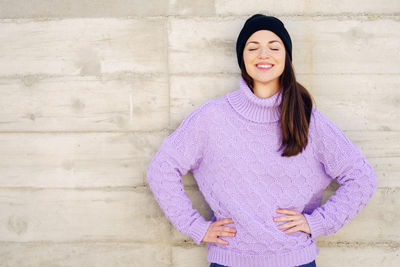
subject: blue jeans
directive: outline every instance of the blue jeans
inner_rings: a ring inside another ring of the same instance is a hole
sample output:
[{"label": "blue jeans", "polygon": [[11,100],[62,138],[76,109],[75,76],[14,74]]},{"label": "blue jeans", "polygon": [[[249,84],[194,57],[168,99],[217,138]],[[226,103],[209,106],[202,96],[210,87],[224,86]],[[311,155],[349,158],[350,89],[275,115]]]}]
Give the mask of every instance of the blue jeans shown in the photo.
[{"label": "blue jeans", "polygon": [[[299,266],[295,266],[298,267],[316,267],[316,264],[314,259],[313,261],[306,264],[301,265]],[[209,267],[226,267],[226,266],[215,263],[211,263]]]}]

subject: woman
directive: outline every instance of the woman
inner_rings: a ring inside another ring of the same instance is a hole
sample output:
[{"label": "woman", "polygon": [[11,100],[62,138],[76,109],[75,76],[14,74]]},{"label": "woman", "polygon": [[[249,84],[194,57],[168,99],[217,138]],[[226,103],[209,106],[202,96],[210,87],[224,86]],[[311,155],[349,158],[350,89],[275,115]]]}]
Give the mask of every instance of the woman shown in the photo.
[{"label": "woman", "polygon": [[[359,148],[341,131],[337,125],[313,106],[310,94],[296,80],[292,65],[292,46],[290,37],[282,22],[274,17],[257,14],[247,20],[237,39],[236,49],[241,75],[238,89],[223,96],[209,100],[190,113],[173,133],[165,139],[147,169],[147,180],[156,200],[172,224],[181,232],[189,236],[198,244],[206,243],[210,266],[262,267],[314,266],[319,249],[316,244],[316,236],[334,234],[358,214],[375,192],[378,184],[375,172]],[[201,192],[215,214],[211,221],[206,221],[192,205],[191,201],[186,194],[180,178],[191,170]],[[340,185],[339,189],[321,206],[322,193],[335,177]]]}]

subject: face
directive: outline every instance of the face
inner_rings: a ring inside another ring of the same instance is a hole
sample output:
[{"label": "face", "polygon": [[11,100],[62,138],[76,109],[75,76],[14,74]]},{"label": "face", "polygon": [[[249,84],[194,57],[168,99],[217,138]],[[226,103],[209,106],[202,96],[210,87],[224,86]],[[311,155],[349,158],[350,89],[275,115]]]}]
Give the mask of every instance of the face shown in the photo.
[{"label": "face", "polygon": [[[285,48],[281,39],[274,32],[267,30],[259,30],[250,36],[245,45],[243,52],[243,58],[248,75],[253,78],[255,84],[260,83],[264,84],[271,83],[278,87],[279,85],[279,78],[283,72],[285,64]],[[265,65],[271,64],[274,66],[259,66],[261,62]]]}]

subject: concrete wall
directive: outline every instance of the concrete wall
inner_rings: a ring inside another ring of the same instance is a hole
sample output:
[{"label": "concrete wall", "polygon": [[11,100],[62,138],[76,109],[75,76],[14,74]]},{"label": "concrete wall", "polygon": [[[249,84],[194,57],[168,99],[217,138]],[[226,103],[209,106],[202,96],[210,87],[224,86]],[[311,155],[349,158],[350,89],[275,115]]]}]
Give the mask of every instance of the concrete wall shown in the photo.
[{"label": "concrete wall", "polygon": [[[0,266],[208,266],[205,246],[199,246],[172,226],[157,205],[145,181],[145,169],[161,142],[189,112],[209,98],[221,96],[236,88],[239,77],[235,51],[236,38],[246,18],[255,13],[278,16],[286,24],[293,41],[293,61],[298,80],[310,90],[322,111],[336,122],[364,152],[379,176],[379,188],[367,207],[350,223],[334,235],[317,238],[321,251],[316,261],[319,267],[400,266],[400,216],[400,92],[399,88],[400,58],[400,4],[399,0],[305,1],[180,0],[46,1],[1,0],[0,8]],[[202,214],[209,220],[212,215],[190,173],[183,178],[188,194]],[[325,199],[335,191],[332,184],[325,193]]]}]

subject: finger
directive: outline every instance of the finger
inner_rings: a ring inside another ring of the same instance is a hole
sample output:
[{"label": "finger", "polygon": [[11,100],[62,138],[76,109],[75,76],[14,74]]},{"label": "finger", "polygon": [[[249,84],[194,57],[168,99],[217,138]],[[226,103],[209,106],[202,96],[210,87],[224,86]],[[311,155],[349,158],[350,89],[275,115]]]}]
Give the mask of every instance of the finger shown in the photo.
[{"label": "finger", "polygon": [[233,219],[231,218],[226,218],[218,221],[216,221],[218,225],[228,224],[233,223]]},{"label": "finger", "polygon": [[[217,227],[216,229],[215,227],[215,234],[218,236],[234,236],[236,233],[235,232],[225,231],[225,227],[221,227]],[[229,227],[226,227],[227,228],[229,229]]]},{"label": "finger", "polygon": [[297,231],[301,229],[298,227],[294,227],[292,228],[291,228],[282,232],[286,233],[292,233]]},{"label": "finger", "polygon": [[289,214],[293,215],[298,214],[298,212],[294,210],[286,209],[277,209],[276,211],[279,213]]},{"label": "finger", "polygon": [[217,237],[222,235],[223,231],[221,227],[215,227],[213,230],[213,234]]},{"label": "finger", "polygon": [[217,238],[216,239],[216,243],[227,245],[229,244],[227,241]]},{"label": "finger", "polygon": [[235,233],[238,231],[234,228],[232,227],[228,227],[226,226],[222,228],[224,229],[222,230],[229,232]]},{"label": "finger", "polygon": [[279,229],[283,229],[291,227],[298,225],[298,223],[296,222],[290,222],[288,223],[282,224],[277,227]]},{"label": "finger", "polygon": [[235,236],[235,233],[227,232],[222,232],[220,236],[231,237]]},{"label": "finger", "polygon": [[277,221],[291,221],[296,220],[296,217],[292,216],[277,216],[279,217],[274,217],[274,219],[272,220]]}]

